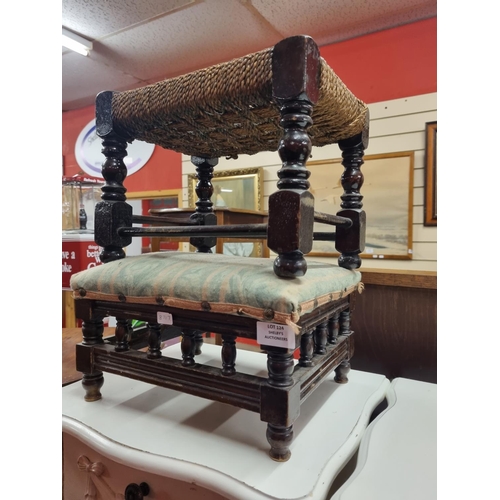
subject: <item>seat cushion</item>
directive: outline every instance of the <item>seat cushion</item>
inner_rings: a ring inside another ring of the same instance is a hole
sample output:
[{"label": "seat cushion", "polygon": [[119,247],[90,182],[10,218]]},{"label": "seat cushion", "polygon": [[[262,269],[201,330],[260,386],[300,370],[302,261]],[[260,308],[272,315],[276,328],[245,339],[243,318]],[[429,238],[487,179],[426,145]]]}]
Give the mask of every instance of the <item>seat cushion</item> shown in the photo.
[{"label": "seat cushion", "polygon": [[307,314],[323,304],[334,301],[347,295],[361,287],[361,272],[344,269],[332,264],[320,262],[308,262],[308,270],[304,277],[292,279],[281,279],[274,274],[272,260],[265,258],[249,258],[220,254],[210,254],[169,251],[128,257],[83,271],[72,276],[70,283],[76,300],[83,298],[141,304],[157,304],[192,310],[208,310],[219,313],[250,316],[260,320],[292,325],[297,323],[302,315]]}]

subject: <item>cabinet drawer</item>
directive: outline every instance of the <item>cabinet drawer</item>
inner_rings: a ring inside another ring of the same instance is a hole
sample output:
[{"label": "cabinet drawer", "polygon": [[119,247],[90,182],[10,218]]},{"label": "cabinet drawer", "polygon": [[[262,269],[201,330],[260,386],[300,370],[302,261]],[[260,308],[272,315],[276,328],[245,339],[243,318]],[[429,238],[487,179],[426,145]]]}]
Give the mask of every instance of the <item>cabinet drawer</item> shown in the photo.
[{"label": "cabinet drawer", "polygon": [[194,477],[192,482],[186,482],[146,472],[123,465],[95,451],[89,446],[73,436],[63,432],[63,500],[86,500],[85,494],[90,494],[89,498],[97,500],[107,500],[124,499],[125,487],[131,483],[139,484],[143,482],[149,484],[150,492],[144,500],[227,500],[227,497],[222,496],[217,493],[197,485]]}]

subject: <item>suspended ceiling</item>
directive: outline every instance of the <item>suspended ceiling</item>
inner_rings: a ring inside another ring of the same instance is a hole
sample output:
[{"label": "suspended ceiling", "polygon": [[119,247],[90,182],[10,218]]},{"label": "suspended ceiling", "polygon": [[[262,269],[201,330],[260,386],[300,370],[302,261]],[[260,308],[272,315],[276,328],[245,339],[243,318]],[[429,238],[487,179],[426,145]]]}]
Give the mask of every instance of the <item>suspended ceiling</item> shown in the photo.
[{"label": "suspended ceiling", "polygon": [[175,76],[271,46],[284,37],[299,34],[311,35],[320,46],[437,16],[436,0],[150,0],[62,0],[62,26],[93,42],[93,49],[87,58],[62,47],[62,110],[66,111],[93,105],[96,94],[103,90],[126,90]]}]

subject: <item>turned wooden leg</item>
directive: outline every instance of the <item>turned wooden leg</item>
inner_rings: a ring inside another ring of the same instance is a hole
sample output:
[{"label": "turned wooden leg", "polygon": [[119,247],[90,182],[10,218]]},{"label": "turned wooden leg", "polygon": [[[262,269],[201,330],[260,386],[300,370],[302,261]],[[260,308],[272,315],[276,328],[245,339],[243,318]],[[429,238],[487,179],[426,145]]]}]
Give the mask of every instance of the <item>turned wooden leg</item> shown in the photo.
[{"label": "turned wooden leg", "polygon": [[313,334],[313,330],[308,330],[302,334],[300,341],[300,357],[298,362],[299,366],[306,367],[312,366],[312,361],[314,349]]},{"label": "turned wooden leg", "polygon": [[350,364],[348,360],[345,360],[341,362],[341,363],[335,370],[335,376],[334,381],[340,384],[344,384],[348,382],[347,374],[349,373],[350,369]]},{"label": "turned wooden leg", "polygon": [[222,374],[228,376],[236,374],[235,363],[237,354],[236,345],[236,335],[226,335],[222,335],[222,347],[221,351],[222,365]]},{"label": "turned wooden leg", "polygon": [[[281,350],[268,350],[268,381],[269,385],[277,387],[287,387],[293,385],[292,373],[294,369],[293,352]],[[285,426],[269,422],[267,427],[266,438],[271,447],[269,454],[272,459],[276,461],[283,462],[289,460],[291,453],[289,448],[293,439],[293,425]],[[283,421],[283,415],[279,418]]]},{"label": "turned wooden leg", "polygon": [[[102,398],[100,390],[104,382],[103,373],[97,370],[93,370],[89,373],[83,373],[82,381],[82,385],[85,391],[85,401],[90,402],[96,401]],[[82,328],[83,339],[82,344],[90,346],[103,343],[103,334],[104,328],[102,318],[93,320],[83,321]]]},{"label": "turned wooden leg", "polygon": [[182,355],[182,366],[191,366],[195,364],[194,358],[195,354],[196,347],[195,340],[195,330],[186,329],[182,331],[181,349]]},{"label": "turned wooden leg", "polygon": [[291,456],[289,448],[293,440],[293,425],[286,427],[282,426],[278,426],[268,423],[266,435],[267,440],[271,447],[269,454],[272,459],[279,462],[287,462]]},{"label": "turned wooden leg", "polygon": [[149,332],[148,337],[148,348],[147,357],[150,359],[156,359],[162,357],[161,348],[161,325],[156,323],[148,323],[148,328]]}]

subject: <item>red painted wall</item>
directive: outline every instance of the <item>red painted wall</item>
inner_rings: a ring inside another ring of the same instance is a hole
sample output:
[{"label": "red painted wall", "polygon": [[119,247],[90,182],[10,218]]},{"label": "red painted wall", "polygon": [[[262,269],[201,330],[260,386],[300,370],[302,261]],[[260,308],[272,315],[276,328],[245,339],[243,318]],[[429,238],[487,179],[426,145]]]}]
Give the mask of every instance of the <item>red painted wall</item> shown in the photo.
[{"label": "red painted wall", "polygon": [[321,55],[351,91],[360,99],[367,103],[371,103],[435,92],[437,91],[437,17],[426,20],[374,33],[335,44],[321,47]]},{"label": "red painted wall", "polygon": [[[374,33],[335,44],[321,47],[321,54],[337,74],[354,94],[367,103],[371,103],[429,93],[437,91],[437,17],[426,20]],[[152,156],[146,165],[140,170],[126,179],[125,186],[129,192],[145,191],[181,188],[181,154],[156,147]],[[79,133],[94,117],[94,106],[77,110],[65,112],[62,117],[62,145],[65,169],[65,175],[73,175],[81,171],[75,159],[74,148]]]},{"label": "red painted wall", "polygon": [[[124,184],[128,192],[151,191],[182,188],[182,176],[181,155],[173,151],[164,149],[157,146],[147,164],[138,171],[126,178]],[[75,158],[75,146],[78,136],[83,128],[95,117],[95,109],[93,105],[79,110],[70,111],[62,113],[62,152],[64,159],[64,174],[70,176],[82,172]]]}]

